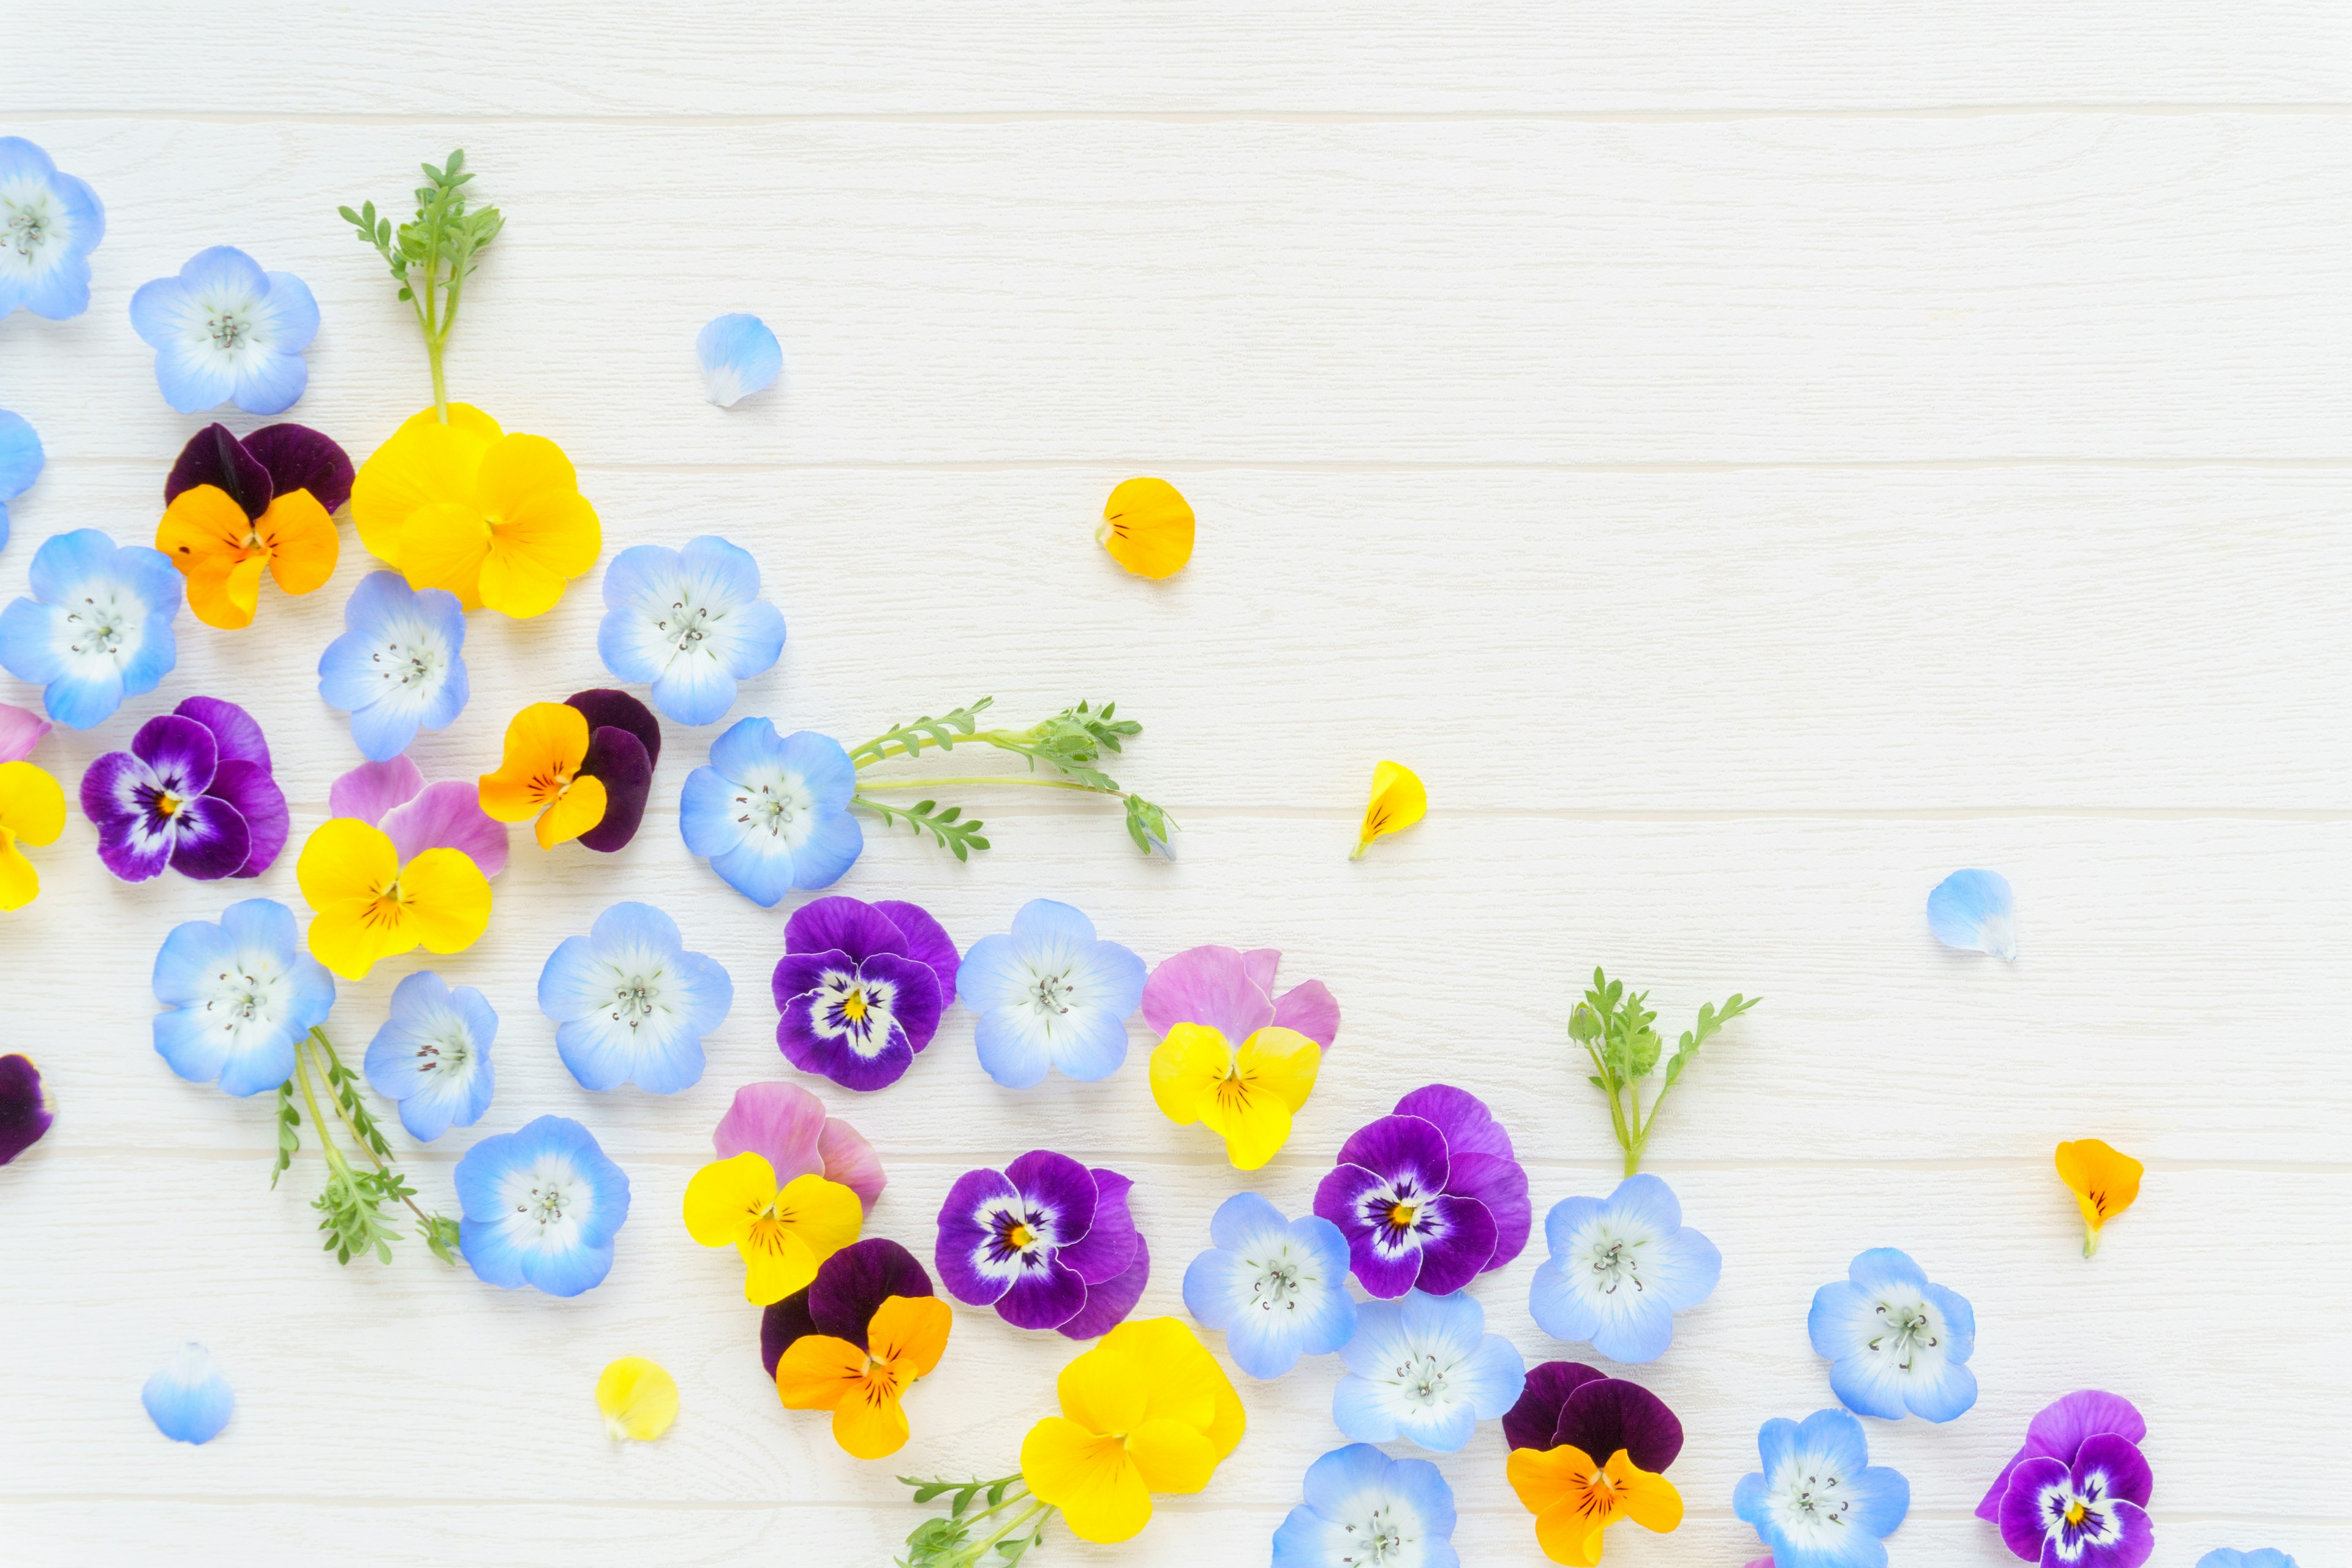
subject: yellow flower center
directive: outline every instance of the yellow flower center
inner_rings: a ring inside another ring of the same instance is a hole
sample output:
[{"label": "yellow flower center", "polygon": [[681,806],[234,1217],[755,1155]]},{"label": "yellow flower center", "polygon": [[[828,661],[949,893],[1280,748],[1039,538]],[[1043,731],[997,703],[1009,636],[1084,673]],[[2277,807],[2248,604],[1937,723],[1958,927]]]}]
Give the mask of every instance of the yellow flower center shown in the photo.
[{"label": "yellow flower center", "polygon": [[175,815],[181,805],[178,798],[168,793],[160,793],[155,799],[154,808],[159,816],[168,818]]},{"label": "yellow flower center", "polygon": [[869,1010],[865,993],[861,990],[853,990],[843,999],[842,1007],[845,1019],[850,1022],[860,1022]]},{"label": "yellow flower center", "polygon": [[361,916],[362,924],[371,928],[386,928],[398,925],[403,918],[408,902],[396,878],[375,894],[368,902]]},{"label": "yellow flower center", "polygon": [[2069,1504],[2064,1514],[2065,1522],[2071,1526],[2082,1525],[2086,1510],[2084,1503],[2078,1500]]},{"label": "yellow flower center", "polygon": [[1017,1223],[1006,1233],[1005,1241],[1008,1247],[1014,1249],[1026,1248],[1034,1239],[1033,1233],[1024,1226]]},{"label": "yellow flower center", "polygon": [[1602,1468],[1594,1468],[1583,1484],[1583,1493],[1579,1501],[1580,1510],[1589,1516],[1606,1515],[1616,1506],[1617,1489],[1615,1484]]},{"label": "yellow flower center", "polygon": [[1397,1203],[1391,1205],[1388,1215],[1388,1221],[1391,1226],[1397,1229],[1409,1228],[1413,1223],[1417,1211],[1417,1205]]}]

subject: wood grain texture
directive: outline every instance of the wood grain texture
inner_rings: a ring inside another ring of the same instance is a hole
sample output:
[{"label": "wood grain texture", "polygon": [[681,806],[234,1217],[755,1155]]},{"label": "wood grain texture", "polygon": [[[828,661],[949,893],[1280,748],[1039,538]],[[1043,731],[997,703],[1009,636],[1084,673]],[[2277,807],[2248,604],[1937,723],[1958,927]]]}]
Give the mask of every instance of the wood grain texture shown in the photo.
[{"label": "wood grain texture", "polygon": [[[0,321],[0,403],[33,420],[50,463],[0,552],[0,602],[22,593],[34,547],[72,527],[150,538],[170,457],[204,419],[172,415],[124,316],[139,283],[226,241],[305,277],[325,320],[297,416],[365,453],[423,400],[414,328],[332,216],[460,141],[513,221],[470,290],[451,384],[513,426],[554,437],[604,516],[607,553],[717,531],[753,549],[792,629],[783,659],[740,699],[782,725],[859,739],[887,721],[992,693],[1010,718],[1115,697],[1148,730],[1117,771],[1182,821],[1173,865],[1136,856],[1111,813],[969,785],[998,847],[968,867],[877,826],[841,891],[915,898],[963,944],[1033,896],[1082,906],[1152,959],[1210,940],[1280,945],[1286,976],[1327,981],[1343,1032],[1288,1148],[1247,1180],[1152,1108],[1135,1025],[1122,1073],[1023,1095],[980,1072],[967,1013],[877,1097],[814,1086],[874,1140],[892,1181],[872,1230],[929,1254],[933,1215],[955,1176],[1047,1144],[1137,1177],[1163,1312],[1209,1215],[1253,1186],[1295,1212],[1353,1128],[1436,1078],[1502,1107],[1541,1206],[1609,1187],[1607,1119],[1566,1053],[1575,987],[1596,962],[1651,987],[1680,1029],[1702,1000],[1767,997],[1678,1088],[1649,1162],[1727,1258],[1722,1289],[1634,1375],[1682,1413],[1688,1523],[1670,1538],[1612,1534],[1609,1562],[1693,1568],[1754,1554],[1730,1493],[1763,1421],[1832,1400],[1804,1315],[1859,1248],[1897,1245],[1974,1302],[1978,1409],[1950,1426],[1872,1423],[1873,1452],[1911,1478],[1897,1564],[2011,1561],[1969,1510],[2035,1409],[2057,1393],[2105,1385],[2148,1413],[2161,1568],[2271,1543],[2320,1565],[2352,1556],[2336,1473],[2351,1379],[2327,1308],[2350,1287],[2352,23],[2339,5],[246,7],[233,30],[147,3],[16,17],[1,132],[38,140],[106,199],[110,229],[87,316]],[[940,1371],[910,1401],[916,1436],[887,1464],[860,1466],[779,1408],[731,1258],[683,1234],[679,1196],[735,1087],[785,1075],[767,997],[785,910],[763,911],[687,854],[677,787],[719,728],[674,728],[639,839],[610,858],[520,839],[488,937],[432,967],[483,988],[501,1016],[498,1097],[478,1125],[402,1156],[426,1196],[479,1136],[572,1114],[634,1184],[608,1283],[570,1302],[450,1276],[413,1245],[394,1268],[335,1268],[310,1230],[318,1164],[268,1187],[268,1100],[238,1101],[172,1078],[150,1045],[156,944],[175,921],[211,917],[219,889],[170,878],[129,888],[101,868],[79,816],[53,847],[39,905],[0,921],[1,1046],[38,1056],[61,1110],[55,1133],[0,1175],[0,1562],[882,1563],[918,1517],[891,1471],[1002,1471],[1074,1347],[961,1308]],[[609,902],[639,898],[728,967],[738,997],[701,1083],[673,1098],[583,1091],[534,1005],[540,967]],[[83,735],[55,734],[38,760],[68,782],[194,691],[252,708],[278,750],[299,844],[355,756],[314,671],[368,563],[301,601],[266,590],[254,630],[221,635],[182,619],[182,663],[160,690]],[[1055,1532],[1044,1562],[1259,1562],[1330,1421],[1336,1361],[1239,1380],[1251,1429],[1204,1496],[1171,1500],[1130,1546],[1097,1550]],[[595,574],[543,620],[469,627],[474,698],[416,756],[430,777],[468,777],[494,761],[507,719],[605,680]],[[1087,542],[1119,479],[1160,473],[1202,518],[1197,558],[1160,584],[1126,578]],[[2006,870],[2019,889],[2023,952],[2014,967],[1937,946],[1923,926],[1927,889],[1963,864]],[[731,413],[700,401],[692,335],[712,313],[750,309],[782,336],[788,385]],[[1465,1563],[1539,1561],[1491,1425],[1451,1457]],[[165,1444],[137,1403],[146,1375],[199,1338],[226,1363],[236,1421],[202,1449]],[[2144,1157],[2141,1202],[2093,1263],[2049,1151],[2096,1132]],[[614,1448],[589,1390],[609,1360],[646,1354],[677,1374],[685,1413],[660,1443]],[[1396,756],[1428,780],[1433,816],[1413,832],[1345,859],[1374,761]],[[1535,1248],[1474,1292],[1531,1361],[1586,1352],[1529,1320]],[[422,959],[343,986],[331,1026],[348,1060]],[[249,890],[301,906],[289,856]]]}]

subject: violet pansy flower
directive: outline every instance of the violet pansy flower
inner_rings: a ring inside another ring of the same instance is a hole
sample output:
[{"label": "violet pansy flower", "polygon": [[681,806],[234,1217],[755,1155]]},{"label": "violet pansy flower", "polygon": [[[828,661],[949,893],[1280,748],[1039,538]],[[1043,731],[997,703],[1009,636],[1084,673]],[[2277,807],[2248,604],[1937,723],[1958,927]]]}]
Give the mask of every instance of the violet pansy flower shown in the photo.
[{"label": "violet pansy flower", "polygon": [[957,973],[957,994],[977,1015],[975,1045],[982,1067],[1000,1085],[1016,1089],[1035,1088],[1054,1067],[1078,1081],[1097,1081],[1116,1071],[1129,1050],[1126,1020],[1139,1005],[1147,973],[1141,959],[1123,945],[1098,938],[1090,919],[1071,905],[1036,898],[1017,911],[1010,933],[984,936],[966,952]]},{"label": "violet pansy flower", "polygon": [[2017,1557],[2047,1568],[2140,1568],[2153,1553],[2154,1531],[2145,1508],[2152,1492],[2152,1472],[2138,1446],[2115,1434],[2097,1434],[2084,1440],[2070,1463],[2047,1455],[2028,1458],[2017,1467],[2000,1505],[1999,1523],[2004,1542]]},{"label": "violet pansy flower", "polygon": [[1015,1327],[1057,1330],[1074,1340],[1095,1337],[1116,1326],[1132,1310],[1149,1279],[1149,1251],[1129,1212],[1129,1180],[1113,1171],[1089,1168],[1063,1154],[1039,1149],[1022,1155],[1002,1171],[986,1168],[967,1173],[956,1182],[940,1210],[934,1263],[950,1293],[971,1306],[990,1306]]},{"label": "violet pansy flower", "polygon": [[1352,1270],[1370,1296],[1391,1300],[1416,1288],[1430,1295],[1451,1294],[1486,1270],[1506,1266],[1524,1249],[1532,1222],[1528,1183],[1507,1134],[1481,1100],[1452,1086],[1430,1085],[1402,1097],[1393,1113],[1360,1128],[1341,1148],[1336,1170],[1322,1178],[1314,1211],[1339,1226],[1349,1244]]},{"label": "violet pansy flower", "polygon": [[954,943],[936,920],[917,905],[893,900],[872,903],[838,896],[815,900],[796,910],[786,924],[785,952],[772,974],[772,993],[781,1015],[777,1034],[779,1048],[793,1066],[858,1091],[875,1090],[895,1083],[932,1039],[954,989],[959,961]]},{"label": "violet pansy flower", "polygon": [[2018,1468],[2030,1458],[2051,1456],[2071,1466],[2083,1444],[2095,1436],[2115,1434],[2136,1445],[2146,1441],[2146,1421],[2128,1399],[2099,1390],[2080,1390],[2063,1396],[2044,1407],[2032,1421],[2024,1442],[2005,1466],[1974,1510],[1978,1518],[1998,1523],[2001,1504]]},{"label": "violet pansy flower", "polygon": [[1720,1278],[1721,1254],[1699,1231],[1683,1225],[1679,1204],[1668,1184],[1654,1174],[1641,1173],[1624,1179],[1606,1200],[1580,1196],[1561,1200],[1547,1215],[1545,1232],[1550,1258],[1538,1269],[1530,1289],[1529,1309],[1538,1324],[1555,1339],[1591,1343],[1604,1357],[1627,1363],[1656,1361],[1671,1342],[1675,1314],[1696,1306],[1711,1295]]},{"label": "violet pansy flower", "polygon": [[0,613],[0,664],[22,680],[42,686],[47,716],[71,729],[87,730],[111,716],[126,698],[151,691],[177,663],[173,623],[184,601],[184,580],[163,552],[144,546],[116,547],[106,533],[86,529],[51,537],[36,552],[29,570],[30,597],[19,597]]},{"label": "violet pansy flower", "polygon": [[868,1214],[887,1184],[883,1166],[869,1142],[846,1121],[827,1116],[822,1100],[800,1085],[780,1081],[758,1081],[737,1089],[729,1110],[714,1129],[712,1143],[721,1161],[749,1152],[768,1160],[779,1190],[801,1175],[815,1174],[853,1190]]},{"label": "violet pansy flower", "polygon": [[469,858],[486,879],[497,877],[506,868],[509,853],[508,828],[480,810],[477,787],[471,783],[450,780],[427,784],[416,764],[404,754],[385,761],[364,763],[339,777],[331,787],[329,816],[354,818],[378,827],[392,839],[401,865],[433,847],[455,848]]},{"label": "violet pansy flower", "polygon": [[1507,1447],[1544,1452],[1561,1446],[1572,1447],[1601,1464],[1622,1449],[1635,1468],[1654,1474],[1663,1472],[1681,1452],[1685,1436],[1681,1423],[1661,1398],[1635,1383],[1611,1377],[1585,1363],[1554,1360],[1527,1372],[1522,1394],[1502,1419]]},{"label": "violet pansy flower", "polygon": [[58,171],[43,148],[21,137],[0,137],[0,320],[21,307],[43,318],[63,321],[88,309],[89,283],[89,253],[100,244],[105,233],[104,207],[84,181]]},{"label": "violet pansy flower", "polygon": [[270,754],[259,726],[241,707],[221,700],[196,696],[140,727],[128,752],[109,752],[93,761],[79,785],[82,809],[99,829],[99,856],[110,872],[127,881],[144,881],[161,875],[167,865],[195,880],[257,877],[272,864],[287,842],[290,820],[285,795],[274,780]]}]

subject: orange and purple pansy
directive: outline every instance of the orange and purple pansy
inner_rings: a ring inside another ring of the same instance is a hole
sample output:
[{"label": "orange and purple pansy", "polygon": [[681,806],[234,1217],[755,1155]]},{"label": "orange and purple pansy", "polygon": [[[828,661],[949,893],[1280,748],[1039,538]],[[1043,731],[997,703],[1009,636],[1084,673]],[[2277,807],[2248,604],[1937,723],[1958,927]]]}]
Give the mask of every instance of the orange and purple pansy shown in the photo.
[{"label": "orange and purple pansy", "polygon": [[331,579],[340,556],[334,514],[349,499],[355,469],[345,450],[325,435],[297,423],[266,426],[241,439],[219,423],[201,430],[186,444],[165,482],[166,507],[154,544],[186,578],[189,608],[205,625],[224,629],[242,629],[253,621],[265,570],[289,595],[308,595]]},{"label": "orange and purple pansy", "polygon": [[869,1238],[845,1247],[824,1260],[809,1286],[767,1307],[761,1320],[761,1359],[787,1408],[830,1410],[834,1439],[845,1451],[859,1458],[881,1458],[903,1447],[910,1431],[901,1399],[912,1383],[934,1370],[945,1347],[953,1316],[920,1264],[905,1247],[886,1238]]},{"label": "orange and purple pansy", "polygon": [[593,688],[556,703],[535,703],[520,711],[508,728],[501,767],[479,777],[478,796],[482,810],[499,822],[517,823],[535,818],[535,837],[544,850],[574,839],[596,852],[614,853],[633,840],[640,825],[661,747],[660,725],[645,704],[624,691]]}]

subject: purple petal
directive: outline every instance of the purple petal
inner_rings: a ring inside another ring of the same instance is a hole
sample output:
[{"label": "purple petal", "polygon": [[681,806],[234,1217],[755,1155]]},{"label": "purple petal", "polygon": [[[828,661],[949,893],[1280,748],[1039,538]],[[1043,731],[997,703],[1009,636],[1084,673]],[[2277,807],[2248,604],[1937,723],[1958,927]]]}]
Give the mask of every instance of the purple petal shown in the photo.
[{"label": "purple petal", "polygon": [[1047,1258],[1039,1268],[1024,1272],[994,1304],[1000,1316],[1016,1327],[1036,1330],[1058,1328],[1071,1321],[1087,1305],[1088,1289],[1076,1272],[1055,1258]]},{"label": "purple petal", "polygon": [[1680,1453],[1684,1443],[1683,1426],[1660,1398],[1639,1384],[1622,1379],[1601,1377],[1584,1383],[1567,1394],[1549,1447],[1570,1445],[1601,1462],[1622,1448],[1635,1467],[1654,1473],[1664,1471]]},{"label": "purple petal", "polygon": [[[918,905],[900,900],[877,900],[873,907],[882,912],[901,932],[908,955],[933,969],[942,1011],[954,997],[960,957],[953,941],[936,919]],[[928,1041],[915,1046],[919,1052]]]},{"label": "purple petal", "polygon": [[769,1162],[779,1187],[801,1175],[825,1173],[818,1142],[826,1119],[823,1102],[803,1087],[783,1081],[759,1081],[740,1088],[711,1135],[715,1152],[721,1160],[745,1152],[755,1152]]},{"label": "purple petal", "polygon": [[1327,1050],[1334,1044],[1340,1022],[1339,1010],[1335,998],[1320,980],[1310,980],[1281,994],[1276,1001],[1274,1023],[1277,1026],[1292,1029],[1315,1040]]},{"label": "purple petal", "polygon": [[134,735],[130,751],[150,766],[159,787],[179,798],[200,795],[211,783],[218,763],[217,746],[211,731],[195,721],[173,715],[163,715],[147,721]]},{"label": "purple petal", "polygon": [[354,480],[353,464],[342,447],[321,433],[299,424],[284,423],[263,426],[245,438],[245,450],[265,468],[277,496],[307,489],[325,511],[331,515],[348,500]]},{"label": "purple petal", "polygon": [[1545,1452],[1554,1446],[1560,1411],[1571,1391],[1586,1383],[1605,1377],[1604,1373],[1585,1363],[1554,1360],[1528,1370],[1520,1397],[1502,1421],[1507,1448],[1528,1448]]},{"label": "purple petal", "polygon": [[761,1360],[768,1376],[772,1380],[782,1352],[798,1339],[819,1332],[809,1310],[809,1289],[804,1289],[764,1308],[761,1322]]},{"label": "purple petal", "polygon": [[1351,1270],[1370,1295],[1382,1300],[1399,1299],[1412,1289],[1422,1268],[1419,1249],[1409,1236],[1399,1245],[1388,1244],[1386,1229],[1368,1222],[1363,1212],[1368,1202],[1390,1184],[1386,1176],[1352,1163],[1339,1165],[1320,1182],[1314,1205],[1316,1214],[1338,1226],[1349,1242]]},{"label": "purple petal", "polygon": [[18,1053],[0,1057],[0,1167],[7,1164],[44,1136],[53,1124],[54,1113],[46,1095],[38,1071],[28,1058]]},{"label": "purple petal", "polygon": [[1427,1192],[1444,1190],[1450,1172],[1447,1141],[1436,1124],[1412,1114],[1394,1114],[1378,1119],[1360,1129],[1343,1144],[1337,1160],[1342,1165],[1357,1165],[1391,1179],[1408,1176]]},{"label": "purple petal", "polygon": [[2113,1432],[2137,1444],[2146,1439],[2146,1423],[2129,1401],[2102,1391],[2084,1390],[2072,1393],[2044,1407],[2031,1422],[2026,1440],[2000,1472],[1975,1510],[1979,1518],[1995,1521],[2016,1468],[2028,1458],[2042,1456],[2054,1457],[2070,1465],[2084,1439],[2100,1432]]},{"label": "purple petal", "polygon": [[2077,1454],[2071,1470],[2079,1480],[2097,1472],[2105,1476],[2105,1492],[2144,1508],[2152,1493],[2152,1470],[2138,1446],[2117,1434],[2101,1433],[2086,1438]]},{"label": "purple petal", "polygon": [[115,877],[127,881],[143,881],[160,875],[168,862],[173,838],[149,805],[155,790],[155,775],[143,762],[125,751],[98,756],[84,773],[79,788],[81,809],[98,828],[100,858]]},{"label": "purple petal", "polygon": [[641,740],[629,731],[611,724],[594,728],[580,772],[598,778],[605,785],[606,805],[603,818],[578,839],[586,849],[612,854],[627,846],[637,834],[649,796],[655,765]]},{"label": "purple petal", "polygon": [[173,818],[173,847],[169,859],[173,868],[195,880],[213,880],[235,875],[251,858],[251,835],[248,826],[234,805],[217,796],[203,795],[181,804]]},{"label": "purple petal", "polygon": [[1153,1033],[1163,1037],[1178,1025],[1188,1022],[1215,1029],[1235,1046],[1275,1020],[1275,1009],[1269,992],[1250,975],[1243,952],[1231,947],[1211,945],[1188,949],[1160,963],[1150,973],[1142,993],[1141,1012]]},{"label": "purple petal", "polygon": [[2040,1563],[2048,1533],[2042,1515],[2041,1494],[2048,1488],[2063,1484],[2070,1478],[2066,1464],[2051,1456],[2030,1457],[2013,1467],[2011,1482],[1999,1506],[1998,1521],[2005,1545],[2017,1556],[2030,1562]]},{"label": "purple petal", "polygon": [[508,828],[481,811],[477,786],[455,781],[443,781],[425,787],[418,795],[383,813],[380,826],[392,839],[403,863],[432,847],[450,847],[466,853],[486,878],[497,877],[506,867],[509,850]]},{"label": "purple petal", "polygon": [[935,1293],[929,1276],[908,1250],[893,1240],[874,1237],[838,1250],[822,1265],[808,1294],[808,1310],[818,1331],[866,1347],[870,1320],[888,1297],[930,1297]]},{"label": "purple petal", "polygon": [[1268,948],[1245,951],[1242,955],[1245,971],[1251,980],[1270,996],[1274,994],[1281,956],[1280,950]]},{"label": "purple petal", "polygon": [[32,755],[39,742],[53,728],[49,722],[37,714],[11,704],[0,703],[0,763],[23,760]]},{"label": "purple petal", "polygon": [[1069,1248],[1084,1239],[1095,1224],[1101,1196],[1094,1174],[1077,1161],[1048,1150],[1033,1150],[1011,1162],[1003,1173],[1026,1203],[1046,1215],[1053,1245],[1057,1248]]},{"label": "purple petal", "polygon": [[2104,1548],[2093,1548],[2083,1560],[2097,1568],[2140,1568],[2153,1553],[2153,1523],[2142,1506],[2125,1500],[2114,1506],[2114,1518],[2120,1528],[2119,1539]]},{"label": "purple petal", "polygon": [[272,771],[270,753],[261,727],[244,708],[224,700],[196,695],[182,701],[174,710],[175,714],[201,723],[213,733],[219,763],[237,761],[257,764],[265,772]]},{"label": "purple petal", "polygon": [[1082,1240],[1060,1247],[1059,1258],[1078,1272],[1091,1290],[1129,1270],[1141,1239],[1129,1213],[1129,1196],[1133,1184],[1130,1179],[1106,1167],[1090,1171],[1097,1185],[1097,1200],[1092,1225]]},{"label": "purple petal", "polygon": [[856,1191],[869,1215],[887,1183],[880,1159],[869,1142],[846,1121],[836,1118],[827,1118],[819,1135],[819,1150],[824,1161],[825,1176]]},{"label": "purple petal", "polygon": [[[911,1065],[913,1051],[905,1030],[893,1026],[884,1035],[871,1026],[852,1025],[827,994],[834,986],[864,978],[866,970],[838,951],[810,953],[786,952],[772,974],[772,988],[781,1013],[776,1037],[781,1053],[796,1068],[859,1092],[872,1092],[895,1083]],[[869,961],[874,966],[898,964],[902,987],[919,998],[932,984],[929,971],[908,959],[885,954]],[[935,990],[929,1024],[936,1029]]]},{"label": "purple petal", "polygon": [[1516,1157],[1510,1138],[1482,1100],[1475,1096],[1451,1085],[1434,1084],[1410,1092],[1396,1104],[1395,1114],[1417,1116],[1436,1125],[1444,1136],[1453,1154],[1485,1153],[1508,1160]]},{"label": "purple petal", "polygon": [[1110,1331],[1131,1313],[1148,1283],[1150,1263],[1148,1247],[1142,1235],[1137,1232],[1132,1260],[1127,1268],[1108,1280],[1089,1286],[1085,1306],[1074,1317],[1058,1326],[1057,1331],[1075,1340],[1093,1338]]},{"label": "purple petal", "polygon": [[196,433],[184,447],[167,477],[164,493],[166,506],[187,489],[208,484],[223,490],[251,519],[259,519],[274,498],[273,483],[267,467],[225,426],[215,423]]},{"label": "purple petal", "polygon": [[803,905],[789,917],[785,931],[786,953],[837,952],[855,963],[875,953],[907,954],[909,950],[902,929],[877,906],[846,896],[830,896]]},{"label": "purple petal", "polygon": [[896,1030],[903,1036],[911,1054],[926,1047],[937,1031],[943,1009],[935,970],[910,956],[877,953],[860,963],[858,972],[866,979],[887,986],[892,996],[891,1014]]},{"label": "purple petal", "polygon": [[1487,1266],[1491,1269],[1505,1267],[1518,1257],[1528,1243],[1533,1219],[1528,1179],[1523,1167],[1514,1158],[1481,1153],[1464,1154],[1454,1151],[1446,1190],[1478,1200],[1494,1218],[1496,1233],[1494,1255]]},{"label": "purple petal", "polygon": [[993,1305],[1012,1282],[1009,1271],[992,1273],[982,1269],[992,1237],[982,1216],[991,1206],[1015,1204],[1019,1194],[1003,1173],[986,1168],[969,1172],[956,1181],[939,1212],[934,1264],[940,1280],[954,1298],[974,1306]]},{"label": "purple petal", "polygon": [[256,878],[267,870],[283,850],[290,834],[290,814],[286,797],[266,766],[244,761],[224,760],[216,771],[207,795],[226,803],[245,819],[249,837],[247,859],[235,874],[240,878]]},{"label": "purple petal", "polygon": [[330,816],[353,818],[378,826],[391,809],[406,802],[424,789],[425,782],[417,765],[404,753],[387,761],[365,763],[337,778],[330,788]]},{"label": "purple petal", "polygon": [[1421,1205],[1420,1268],[1414,1286],[1429,1295],[1444,1295],[1464,1289],[1490,1266],[1496,1251],[1496,1229],[1493,1215],[1478,1201],[1450,1193]]},{"label": "purple petal", "polygon": [[592,731],[603,727],[614,727],[628,731],[639,741],[650,768],[658,763],[662,743],[659,724],[652,711],[639,700],[624,691],[609,689],[591,689],[574,694],[564,700],[585,715]]}]

